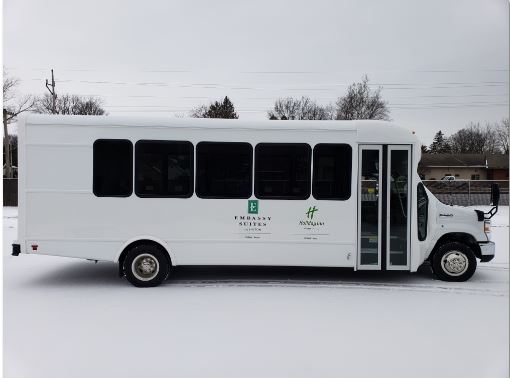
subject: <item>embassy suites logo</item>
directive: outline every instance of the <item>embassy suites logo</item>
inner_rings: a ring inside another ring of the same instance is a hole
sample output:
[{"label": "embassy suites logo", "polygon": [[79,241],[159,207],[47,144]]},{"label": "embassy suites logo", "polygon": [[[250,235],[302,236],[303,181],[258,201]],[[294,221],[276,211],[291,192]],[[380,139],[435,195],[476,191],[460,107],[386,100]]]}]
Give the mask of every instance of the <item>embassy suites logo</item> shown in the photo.
[{"label": "embassy suites logo", "polygon": [[261,216],[241,215],[235,215],[234,218],[238,223],[239,226],[258,227],[263,227],[267,226],[267,222],[271,221],[271,217],[267,216]]},{"label": "embassy suites logo", "polygon": [[272,218],[271,216],[267,216],[259,215],[259,200],[248,200],[247,215],[234,215],[234,220],[241,231],[248,233],[259,233],[265,230]]},{"label": "embassy suites logo", "polygon": [[315,206],[310,206],[305,214],[308,218],[305,220],[300,220],[299,223],[300,226],[305,226],[305,229],[310,229],[313,227],[324,226],[326,222],[320,221],[319,222],[316,218],[314,221],[314,215],[319,212],[319,209],[314,205]]}]

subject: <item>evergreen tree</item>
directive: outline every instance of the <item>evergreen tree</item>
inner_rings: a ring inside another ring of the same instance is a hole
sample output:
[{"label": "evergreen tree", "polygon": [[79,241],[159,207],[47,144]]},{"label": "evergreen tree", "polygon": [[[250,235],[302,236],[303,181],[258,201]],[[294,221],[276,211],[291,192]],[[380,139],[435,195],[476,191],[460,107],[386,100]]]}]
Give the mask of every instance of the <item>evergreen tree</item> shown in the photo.
[{"label": "evergreen tree", "polygon": [[226,96],[222,102],[216,101],[208,106],[203,105],[193,109],[190,113],[190,116],[196,118],[212,118],[233,119],[237,119],[238,117],[237,113],[235,112],[235,108],[233,104],[227,96]]},{"label": "evergreen tree", "polygon": [[221,104],[217,101],[210,105],[208,112],[206,114],[208,119],[209,118],[238,119],[238,115],[236,114],[234,106],[228,97],[226,96]]},{"label": "evergreen tree", "polygon": [[435,135],[433,141],[430,146],[429,148],[429,152],[434,154],[445,153],[450,153],[451,151],[451,147],[448,140],[444,135],[440,129]]}]

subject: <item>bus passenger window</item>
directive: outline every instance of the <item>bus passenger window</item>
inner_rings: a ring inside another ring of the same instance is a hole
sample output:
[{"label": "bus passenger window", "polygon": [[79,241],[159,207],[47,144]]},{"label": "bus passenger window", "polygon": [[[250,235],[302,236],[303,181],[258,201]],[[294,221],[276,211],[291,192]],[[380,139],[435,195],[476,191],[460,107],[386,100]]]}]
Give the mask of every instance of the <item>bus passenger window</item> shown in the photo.
[{"label": "bus passenger window", "polygon": [[133,149],[132,144],[129,140],[107,139],[99,139],[94,142],[93,147],[93,193],[99,197],[129,197],[132,193],[132,170],[133,162],[132,151]]},{"label": "bus passenger window", "polygon": [[346,200],[350,198],[351,192],[351,178],[352,150],[351,146],[346,144],[318,144],[314,147],[313,154],[313,177],[312,192],[315,199],[334,200]]},{"label": "bus passenger window", "polygon": [[146,197],[188,198],[192,196],[193,192],[193,147],[192,143],[185,141],[167,141],[141,140],[136,143],[135,148],[135,192],[138,197]]},{"label": "bus passenger window", "polygon": [[252,193],[252,172],[253,150],[252,146],[248,143],[216,142],[199,142],[196,148],[196,193],[199,198],[250,198]]},{"label": "bus passenger window", "polygon": [[266,199],[301,200],[306,199],[310,196],[311,162],[311,147],[307,144],[287,143],[289,144],[271,143],[259,143],[255,149],[255,196],[260,199]]}]

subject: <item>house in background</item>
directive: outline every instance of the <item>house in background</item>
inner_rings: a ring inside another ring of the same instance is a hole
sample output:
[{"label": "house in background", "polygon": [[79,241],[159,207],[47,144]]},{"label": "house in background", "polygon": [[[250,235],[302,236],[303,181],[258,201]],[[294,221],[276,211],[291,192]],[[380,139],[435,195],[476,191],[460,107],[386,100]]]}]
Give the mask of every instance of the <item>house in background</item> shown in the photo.
[{"label": "house in background", "polygon": [[499,154],[495,155],[487,155],[488,170],[487,175],[487,180],[509,180],[509,155],[504,155]]},{"label": "house in background", "polygon": [[464,180],[508,180],[509,156],[501,154],[492,155],[478,154],[423,154],[419,164],[418,171],[423,180],[440,180],[446,176],[453,176],[457,179]]}]

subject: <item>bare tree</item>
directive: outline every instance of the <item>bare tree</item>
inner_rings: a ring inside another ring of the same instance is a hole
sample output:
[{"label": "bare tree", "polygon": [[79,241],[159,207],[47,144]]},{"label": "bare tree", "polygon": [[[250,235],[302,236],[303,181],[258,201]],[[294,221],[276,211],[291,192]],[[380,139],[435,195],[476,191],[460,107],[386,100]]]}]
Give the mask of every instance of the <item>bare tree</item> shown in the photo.
[{"label": "bare tree", "polygon": [[458,131],[449,138],[449,143],[451,147],[452,153],[460,154],[465,153],[484,153],[485,136],[481,128],[479,123],[470,123],[468,126]]},{"label": "bare tree", "polygon": [[365,75],[360,83],[355,83],[349,86],[346,95],[338,99],[336,103],[336,119],[341,120],[367,119],[390,120],[387,104],[382,98],[381,93],[382,87],[380,87],[376,90],[372,91],[369,86],[369,78]]},{"label": "bare tree", "polygon": [[204,105],[199,105],[191,110],[189,114],[190,117],[195,118],[207,118],[206,115],[208,110],[208,106]]},{"label": "bare tree", "polygon": [[313,100],[304,96],[299,99],[289,97],[276,100],[272,110],[268,111],[268,118],[272,120],[280,119],[295,120],[325,120],[332,119],[333,110],[331,105],[323,106],[318,104]]},{"label": "bare tree", "polygon": [[8,102],[14,98],[15,91],[15,87],[18,85],[19,81],[17,78],[12,77],[8,76],[7,72],[4,67],[3,72],[3,99],[4,103]]},{"label": "bare tree", "polygon": [[478,123],[470,122],[468,126],[458,131],[449,138],[449,143],[453,153],[469,153],[474,154],[491,153],[489,154],[500,152],[498,140],[495,125],[487,124],[483,127]]},{"label": "bare tree", "polygon": [[79,102],[76,103],[72,114],[91,115],[105,115],[107,114],[103,108],[103,102],[100,98],[94,97],[90,97],[86,98],[82,98]]},{"label": "bare tree", "polygon": [[502,153],[509,154],[509,150],[510,128],[510,123],[509,118],[505,118],[495,126],[495,132],[498,146]]},{"label": "bare tree", "polygon": [[4,109],[7,113],[7,124],[15,121],[17,116],[18,116],[22,113],[33,110],[35,110],[36,106],[37,100],[34,96],[30,95],[23,95],[13,104],[4,104]]},{"label": "bare tree", "polygon": [[5,69],[3,71],[3,115],[4,137],[5,165],[5,171],[4,176],[11,179],[13,176],[10,138],[8,132],[8,124],[16,121],[16,119],[21,113],[34,110],[36,103],[36,97],[29,95],[19,95],[16,89],[19,83],[19,79],[9,76]]},{"label": "bare tree", "polygon": [[14,122],[17,116],[22,113],[34,109],[36,101],[35,97],[31,95],[20,95],[16,89],[19,84],[19,79],[9,76],[5,68],[3,71],[3,108],[7,113],[7,123]]},{"label": "bare tree", "polygon": [[497,131],[498,124],[493,124],[487,123],[484,128],[481,129],[484,136],[484,141],[483,149],[485,153],[493,154],[501,152],[498,138]]},{"label": "bare tree", "polygon": [[276,101],[272,110],[268,112],[268,118],[279,119],[283,117],[288,120],[293,120],[298,119],[299,116],[300,100],[294,99],[291,96],[286,98],[281,98]]},{"label": "bare tree", "polygon": [[[84,97],[76,95],[64,94],[57,97],[55,106],[56,108],[56,114],[67,115],[106,115],[106,113],[102,106],[103,106],[103,100],[97,97]],[[48,114],[53,114],[53,99],[51,95],[45,94],[44,96],[38,99],[37,103],[36,112]]]}]

